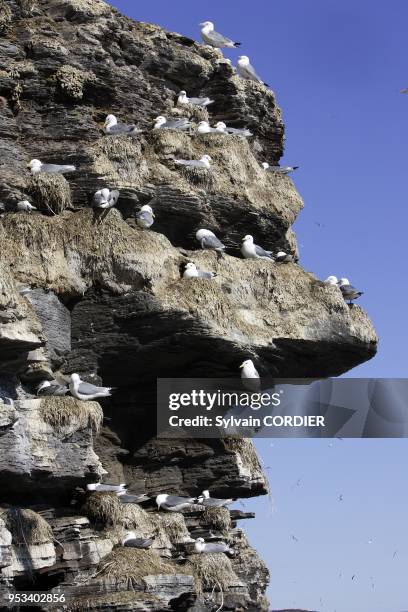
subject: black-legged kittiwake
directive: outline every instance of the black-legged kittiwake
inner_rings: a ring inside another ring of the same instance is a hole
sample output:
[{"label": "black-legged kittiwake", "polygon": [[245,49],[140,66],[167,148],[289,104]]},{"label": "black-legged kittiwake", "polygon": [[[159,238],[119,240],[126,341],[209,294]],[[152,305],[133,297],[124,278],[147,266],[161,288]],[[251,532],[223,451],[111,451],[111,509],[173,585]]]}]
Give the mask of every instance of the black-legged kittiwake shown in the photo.
[{"label": "black-legged kittiwake", "polygon": [[71,381],[69,384],[69,388],[72,395],[77,399],[84,401],[88,401],[93,400],[104,397],[110,396],[113,388],[109,387],[105,387],[97,386],[87,382],[82,381],[80,377],[76,372],[71,375]]},{"label": "black-legged kittiwake", "polygon": [[231,498],[228,499],[216,498],[211,497],[208,490],[203,490],[200,496],[197,497],[197,503],[206,507],[222,507],[226,506],[235,500]]},{"label": "black-legged kittiwake", "polygon": [[203,553],[218,553],[235,554],[235,552],[229,545],[224,542],[210,543],[206,543],[204,539],[200,537],[196,539],[194,547],[196,553],[202,554]]},{"label": "black-legged kittiwake", "polygon": [[288,254],[282,251],[279,251],[276,255],[274,260],[278,263],[290,263],[294,261],[294,259],[292,254]]},{"label": "black-legged kittiwake", "polygon": [[36,174],[42,172],[46,173],[59,174],[63,174],[73,172],[77,169],[74,165],[65,165],[42,163],[39,159],[34,159],[29,162],[27,167],[30,168],[32,174]]},{"label": "black-legged kittiwake", "polygon": [[197,133],[201,134],[205,134],[210,133],[216,131],[215,128],[211,128],[208,122],[206,121],[200,121],[197,126],[197,130],[196,128]]},{"label": "black-legged kittiwake", "polygon": [[349,282],[347,278],[343,278],[338,281],[338,285],[340,289],[344,299],[350,303],[348,304],[352,304],[352,302],[360,297],[364,292],[359,291],[353,286]]},{"label": "black-legged kittiwake", "polygon": [[199,229],[196,233],[196,238],[200,243],[202,249],[210,250],[214,250],[221,255],[226,248],[226,247],[215,235],[212,231],[205,229]]},{"label": "black-legged kittiwake", "polygon": [[16,209],[19,211],[31,213],[33,210],[37,210],[37,208],[32,205],[28,200],[22,200],[16,204]]},{"label": "black-legged kittiwake", "polygon": [[211,21],[206,21],[199,24],[201,27],[201,37],[204,42],[208,45],[212,46],[216,48],[237,48],[242,44],[239,42],[235,42],[229,38],[225,37],[214,30],[214,25]]},{"label": "black-legged kittiwake", "polygon": [[323,282],[330,285],[337,285],[338,281],[338,279],[336,276],[332,275],[328,277],[327,277]]},{"label": "black-legged kittiwake", "polygon": [[105,118],[104,129],[105,133],[111,135],[131,135],[138,134],[142,132],[135,124],[126,124],[118,122],[116,115],[110,114]]},{"label": "black-legged kittiwake", "polygon": [[262,84],[268,87],[268,84],[264,82],[257,74],[250,62],[248,56],[243,55],[238,58],[237,67],[237,72],[240,77],[244,79],[254,81]]},{"label": "black-legged kittiwake", "polygon": [[86,485],[88,491],[107,492],[114,492],[118,494],[121,492],[126,492],[126,484],[124,483],[117,484],[103,483],[90,483]]},{"label": "black-legged kittiwake", "polygon": [[208,272],[197,269],[196,265],[192,262],[188,262],[185,267],[183,274],[183,278],[187,279],[194,278],[212,279],[217,275],[212,272]]},{"label": "black-legged kittiwake", "polygon": [[237,128],[229,127],[223,122],[220,121],[216,123],[215,128],[218,131],[224,133],[233,134],[242,136],[247,137],[253,136],[253,135],[248,129],[244,128]]},{"label": "black-legged kittiwake", "polygon": [[150,548],[153,543],[154,539],[153,537],[147,538],[137,537],[133,531],[129,531],[122,540],[122,546],[127,547],[142,549],[146,549]]},{"label": "black-legged kittiwake", "polygon": [[192,505],[196,503],[196,498],[191,498],[185,497],[166,494],[159,494],[156,498],[156,503],[159,510],[162,509],[169,511],[178,511],[189,508]]},{"label": "black-legged kittiwake", "polygon": [[127,490],[117,491],[117,495],[121,503],[128,504],[126,503],[135,504],[139,504],[143,502],[147,501],[151,498],[145,494],[135,494],[127,493]]},{"label": "black-legged kittiwake", "polygon": [[103,188],[95,192],[93,198],[92,203],[95,208],[107,209],[113,207],[117,202],[120,194],[118,190],[111,190],[107,188]]},{"label": "black-legged kittiwake", "polygon": [[144,229],[149,229],[153,225],[154,221],[155,215],[152,208],[148,205],[143,205],[139,211],[135,213],[136,221],[138,226]]},{"label": "black-legged kittiwake", "polygon": [[205,154],[198,160],[193,160],[175,159],[174,162],[177,165],[181,165],[190,167],[195,168],[201,168],[209,170],[211,166],[210,167],[211,158],[209,155]]},{"label": "black-legged kittiwake", "polygon": [[298,166],[284,166],[274,165],[270,166],[267,162],[263,162],[262,165],[263,169],[267,171],[272,172],[283,174],[287,174],[291,173],[300,167]]},{"label": "black-legged kittiwake", "polygon": [[68,387],[59,383],[58,381],[54,380],[48,381],[50,380],[44,380],[38,385],[37,390],[37,396],[65,396],[68,391]]},{"label": "black-legged kittiwake", "polygon": [[260,376],[251,359],[247,359],[239,366],[241,369],[241,376],[242,384],[248,389],[252,391],[258,391],[260,388]]},{"label": "black-legged kittiwake", "polygon": [[4,213],[6,211],[6,207],[4,203],[2,202],[0,202],[0,214]]},{"label": "black-legged kittiwake", "polygon": [[242,240],[241,252],[245,259],[260,258],[273,260],[272,252],[264,250],[263,248],[255,244],[251,235],[246,235]]},{"label": "black-legged kittiwake", "polygon": [[178,95],[177,104],[182,105],[188,104],[199,107],[205,107],[215,102],[208,97],[188,97],[185,90],[181,90]]},{"label": "black-legged kittiwake", "polygon": [[167,120],[165,116],[159,116],[155,119],[154,128],[152,129],[176,129],[185,130],[190,128],[192,124],[188,119],[184,118],[175,119],[171,119]]}]

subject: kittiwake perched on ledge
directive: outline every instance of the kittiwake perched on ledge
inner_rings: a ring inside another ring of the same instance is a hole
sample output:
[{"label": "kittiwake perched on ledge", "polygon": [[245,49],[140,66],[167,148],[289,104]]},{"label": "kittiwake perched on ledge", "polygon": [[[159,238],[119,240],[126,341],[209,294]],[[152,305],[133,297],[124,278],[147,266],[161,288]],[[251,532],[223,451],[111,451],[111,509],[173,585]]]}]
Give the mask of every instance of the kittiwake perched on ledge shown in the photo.
[{"label": "kittiwake perched on ledge", "polygon": [[57,380],[48,381],[50,380],[45,380],[39,384],[37,388],[37,396],[65,396],[68,391],[68,386],[60,384]]},{"label": "kittiwake perched on ledge", "polygon": [[159,494],[156,498],[156,503],[160,511],[161,508],[168,511],[172,511],[176,512],[188,508],[192,505],[196,503],[196,498],[190,498],[172,495],[166,494]]},{"label": "kittiwake perched on ledge", "polygon": [[135,494],[127,493],[127,490],[117,491],[117,495],[121,503],[127,504],[125,503],[138,504],[147,501],[151,498],[145,494]]},{"label": "kittiwake perched on ledge", "polygon": [[241,369],[241,377],[242,383],[248,390],[255,391],[259,391],[260,387],[260,376],[251,359],[247,359],[239,366]]},{"label": "kittiwake perched on ledge", "polygon": [[214,30],[214,25],[211,21],[206,21],[199,24],[201,27],[201,37],[204,42],[208,45],[221,49],[222,48],[238,48],[241,44],[240,42],[236,42],[222,35]]},{"label": "kittiwake perched on ledge", "polygon": [[153,225],[154,221],[155,215],[152,208],[148,205],[143,205],[139,211],[135,214],[136,220],[137,225],[143,229],[149,229]]},{"label": "kittiwake perched on ledge", "polygon": [[252,132],[245,128],[237,128],[229,127],[223,122],[220,121],[216,123],[215,127],[216,131],[223,133],[233,134],[242,136],[247,137],[253,136]]},{"label": "kittiwake perched on ledge", "polygon": [[272,172],[283,174],[287,174],[291,173],[300,167],[298,166],[282,166],[276,165],[270,166],[267,162],[263,162],[262,165],[263,169],[267,171]]},{"label": "kittiwake perched on ledge", "polygon": [[218,131],[214,128],[211,128],[208,122],[206,121],[200,121],[197,126],[197,130],[196,128],[197,133],[201,134],[205,134]]},{"label": "kittiwake perched on ledge", "polygon": [[235,551],[227,544],[225,542],[211,543],[206,543],[204,539],[200,537],[196,539],[194,547],[196,553],[202,554],[203,553],[223,553],[235,555]]},{"label": "kittiwake perched on ledge", "polygon": [[212,272],[208,272],[197,269],[196,265],[192,262],[188,262],[183,273],[183,278],[187,279],[194,278],[212,279],[217,275]]},{"label": "kittiwake perched on ledge", "polygon": [[349,282],[347,278],[343,278],[338,281],[338,285],[340,289],[344,299],[350,303],[348,304],[352,304],[352,301],[357,299],[364,293],[359,291],[353,286]]},{"label": "kittiwake perched on ledge", "polygon": [[216,498],[212,498],[210,495],[209,490],[204,490],[201,495],[197,497],[197,503],[206,507],[223,507],[230,504],[234,501],[232,498],[228,499]]},{"label": "kittiwake perched on ledge", "polygon": [[282,251],[279,251],[276,255],[274,260],[278,263],[290,263],[294,261],[294,258],[292,254],[288,254]]},{"label": "kittiwake perched on ledge", "polygon": [[37,210],[37,208],[32,205],[28,200],[24,200],[22,201],[21,201],[16,204],[16,208],[18,211],[31,213],[33,210]]},{"label": "kittiwake perched on ledge", "polygon": [[110,114],[105,118],[104,129],[105,133],[111,135],[131,135],[138,134],[142,132],[142,130],[137,128],[136,124],[126,124],[118,122],[116,115]]},{"label": "kittiwake perched on ledge", "polygon": [[123,491],[125,494],[127,484],[121,483],[117,485],[116,484],[102,483],[90,483],[86,485],[88,491],[107,492],[115,492],[118,494]]},{"label": "kittiwake perched on ledge", "polygon": [[209,155],[205,154],[198,160],[193,160],[175,159],[174,161],[176,165],[179,165],[186,166],[194,168],[201,168],[209,170],[210,168],[211,157]]},{"label": "kittiwake perched on ledge", "polygon": [[34,159],[29,162],[27,167],[30,168],[32,174],[36,174],[42,172],[46,173],[59,174],[63,174],[76,171],[76,167],[73,165],[66,165],[52,164],[42,163],[39,159]]},{"label": "kittiwake perched on ledge", "polygon": [[112,387],[105,387],[97,386],[87,382],[82,381],[80,377],[76,372],[71,375],[71,381],[69,387],[71,394],[77,399],[84,401],[89,401],[104,397],[110,396],[113,389]]},{"label": "kittiwake perched on ledge", "polygon": [[176,129],[185,130],[190,128],[192,124],[187,118],[171,119],[167,120],[165,116],[159,116],[155,119],[154,128],[152,129]]},{"label": "kittiwake perched on ledge", "polygon": [[188,97],[185,90],[181,90],[178,95],[177,104],[182,105],[188,104],[199,107],[205,107],[215,102],[208,97]]},{"label": "kittiwake perched on ledge", "polygon": [[103,188],[103,189],[96,191],[93,197],[92,203],[95,208],[107,209],[113,207],[117,202],[120,194],[118,190],[111,190],[107,188]]},{"label": "kittiwake perched on ledge", "polygon": [[129,531],[122,540],[122,546],[135,548],[142,549],[146,549],[150,548],[154,541],[154,537],[146,538],[136,537],[136,535],[133,531]]},{"label": "kittiwake perched on ledge", "polygon": [[338,281],[338,279],[336,276],[330,275],[332,276],[327,277],[323,282],[330,285],[337,285]]},{"label": "kittiwake perched on ledge", "polygon": [[272,252],[264,250],[263,248],[255,244],[251,235],[246,235],[242,240],[241,252],[243,256],[247,259],[258,258],[269,259],[273,261]]},{"label": "kittiwake perched on ledge", "polygon": [[246,80],[254,81],[264,85],[264,86],[268,87],[269,85],[262,80],[257,74],[255,70],[251,64],[248,56],[244,55],[238,58],[237,67],[237,72],[240,77]]},{"label": "kittiwake perched on ledge", "polygon": [[199,229],[196,233],[196,238],[200,243],[202,249],[209,250],[215,250],[218,254],[222,254],[226,247],[215,235],[212,231],[205,229]]}]

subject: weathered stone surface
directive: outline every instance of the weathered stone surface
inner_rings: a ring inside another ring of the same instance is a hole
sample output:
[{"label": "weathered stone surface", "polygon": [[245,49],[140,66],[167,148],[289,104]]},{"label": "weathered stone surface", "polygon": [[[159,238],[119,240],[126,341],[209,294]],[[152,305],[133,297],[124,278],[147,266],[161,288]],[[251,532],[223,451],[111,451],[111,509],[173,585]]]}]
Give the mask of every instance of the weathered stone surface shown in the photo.
[{"label": "weathered stone surface", "polygon": [[[269,572],[235,523],[254,515],[237,511],[214,519],[197,506],[172,521],[157,511],[153,496],[164,491],[195,496],[207,487],[215,496],[248,497],[267,493],[267,482],[250,442],[155,438],[155,384],[158,376],[234,377],[243,358],[252,355],[262,375],[322,377],[338,375],[375,355],[377,338],[368,317],[359,306],[348,307],[336,287],[328,287],[300,266],[296,238],[291,228],[303,205],[291,178],[261,171],[260,161],[277,162],[283,153],[284,127],[274,94],[260,85],[239,80],[220,52],[157,26],[130,21],[101,0],[0,0],[0,199],[7,209],[0,219],[0,396],[16,399],[14,407],[0,402],[0,510],[34,509],[48,524],[54,536],[26,544],[0,522],[0,594],[24,587],[67,595],[66,609],[178,611],[203,612],[219,607],[222,599],[214,578],[204,584],[189,536],[229,540],[239,552],[231,561],[222,554],[213,564],[224,569],[224,610],[267,611],[265,595]],[[119,388],[101,406],[68,398],[33,399],[38,381],[52,377],[56,369]],[[125,515],[117,500],[108,526],[90,508],[85,484],[102,479],[127,483],[131,492],[151,495],[143,510],[127,507]],[[190,114],[194,122],[204,117],[239,127],[246,125],[254,134],[254,139],[150,130],[159,111],[169,117]],[[267,249],[292,251],[297,263],[280,266],[267,261],[242,260],[239,250],[241,238],[248,232]],[[76,165],[78,170],[62,179],[32,178],[25,165],[31,159]],[[130,564],[119,542],[129,527],[144,537],[157,535],[152,549]],[[136,122],[144,132],[135,138],[108,137],[101,131],[106,114],[115,113],[121,121]],[[224,258],[200,251],[194,233],[203,226],[214,231],[228,247]],[[90,208],[93,193],[104,185],[121,190],[117,207],[100,215]],[[174,108],[175,94],[183,88],[191,95],[207,94],[216,101],[208,111]],[[212,173],[187,173],[173,163],[177,157],[197,158],[206,152],[212,156]],[[180,279],[187,260],[218,274],[213,282]],[[134,210],[149,201],[157,216],[151,232],[136,227]],[[29,196],[40,213],[15,213],[15,203]],[[18,285],[31,285],[34,291],[21,297]],[[180,553],[189,557],[184,564],[176,560]]]}]

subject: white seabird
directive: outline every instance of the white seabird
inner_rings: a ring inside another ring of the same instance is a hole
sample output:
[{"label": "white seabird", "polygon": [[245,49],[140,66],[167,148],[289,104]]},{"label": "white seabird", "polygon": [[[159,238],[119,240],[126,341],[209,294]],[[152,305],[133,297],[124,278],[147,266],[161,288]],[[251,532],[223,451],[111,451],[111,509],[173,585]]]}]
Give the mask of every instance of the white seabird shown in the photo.
[{"label": "white seabird", "polygon": [[248,56],[243,55],[238,58],[237,67],[237,72],[240,77],[246,80],[254,81],[262,84],[268,88],[268,84],[264,82],[257,74],[250,62]]},{"label": "white seabird", "polygon": [[208,272],[197,269],[196,265],[192,262],[188,262],[183,273],[183,278],[187,279],[194,278],[212,279],[217,275],[212,272]]},{"label": "white seabird", "polygon": [[217,253],[222,254],[226,247],[215,235],[212,231],[205,229],[199,229],[196,233],[196,239],[201,243],[201,248],[207,250],[215,250]]},{"label": "white seabird", "polygon": [[323,282],[330,285],[337,285],[338,281],[337,277],[332,275],[328,277],[323,281]]},{"label": "white seabird", "polygon": [[196,498],[191,498],[172,495],[166,494],[159,494],[156,498],[156,503],[159,510],[162,509],[176,512],[188,508],[192,505],[196,503]]},{"label": "white seabird", "polygon": [[258,391],[260,388],[260,376],[251,359],[247,359],[239,366],[241,369],[241,376],[242,384],[248,389],[252,391]]},{"label": "white seabird", "polygon": [[105,133],[111,135],[121,135],[125,134],[130,135],[138,134],[142,132],[135,124],[126,124],[118,122],[116,115],[110,114],[105,118],[104,129]]},{"label": "white seabird", "polygon": [[37,390],[37,396],[65,396],[68,391],[68,386],[60,384],[57,380],[48,381],[50,380],[44,380],[38,385]]},{"label": "white seabird", "polygon": [[155,119],[154,128],[152,129],[176,129],[185,130],[190,128],[192,124],[188,119],[184,118],[175,119],[171,119],[167,120],[165,116],[159,116]]},{"label": "white seabird", "polygon": [[103,189],[96,191],[93,197],[92,203],[95,208],[107,209],[113,207],[117,202],[120,194],[118,190],[111,190],[107,188],[103,188]]},{"label": "white seabird", "polygon": [[286,252],[280,251],[276,254],[275,259],[275,261],[278,263],[288,263],[293,262],[294,258],[293,259],[293,255],[285,253]]},{"label": "white seabird", "polygon": [[150,548],[153,543],[154,539],[153,537],[149,538],[145,538],[137,537],[133,531],[129,531],[122,540],[122,546],[135,548],[142,549],[146,549]]},{"label": "white seabird", "polygon": [[84,401],[89,401],[104,397],[110,396],[113,388],[109,387],[103,387],[97,386],[87,382],[82,381],[80,377],[76,372],[71,375],[71,381],[69,384],[69,388],[72,395],[77,399]]},{"label": "white seabird", "polygon": [[196,168],[201,168],[209,170],[211,166],[210,167],[211,158],[209,155],[205,154],[198,160],[190,160],[178,159],[174,160],[175,164],[177,165],[181,165]]},{"label": "white seabird", "polygon": [[234,501],[232,498],[228,499],[216,498],[212,498],[208,490],[203,490],[201,494],[197,499],[197,503],[206,507],[223,507],[233,502]]},{"label": "white seabird", "polygon": [[349,283],[348,279],[343,278],[339,280],[338,285],[343,296],[344,300],[349,302],[350,305],[352,302],[360,297],[364,292],[359,291],[353,286]]},{"label": "white seabird", "polygon": [[181,90],[178,95],[177,104],[182,105],[188,104],[199,107],[205,107],[215,102],[208,97],[188,97],[185,90]]},{"label": "white seabird", "polygon": [[121,483],[117,485],[113,484],[95,483],[90,483],[86,485],[88,491],[107,492],[115,492],[119,495],[120,492],[126,493],[126,483]]},{"label": "white seabird", "polygon": [[76,171],[76,167],[73,165],[66,165],[52,164],[42,163],[39,159],[34,159],[29,162],[27,167],[30,168],[32,174],[36,174],[42,172],[46,173],[59,174],[63,174]]},{"label": "white seabird", "polygon": [[152,208],[148,205],[143,205],[139,211],[135,214],[136,222],[138,226],[144,229],[149,229],[153,225],[154,221],[155,215]]},{"label": "white seabird", "polygon": [[125,503],[139,504],[143,502],[147,501],[151,498],[145,494],[133,494],[127,493],[127,491],[126,490],[122,490],[117,492],[117,495],[121,503],[127,504]]},{"label": "white seabird", "polygon": [[216,131],[215,128],[211,128],[208,122],[206,121],[201,121],[198,123],[197,130],[196,128],[197,133],[202,134],[210,133]]},{"label": "white seabird", "polygon": [[0,202],[0,214],[4,213],[6,211],[6,207],[4,203],[2,202]]},{"label": "white seabird", "polygon": [[270,166],[267,162],[263,162],[262,165],[263,169],[267,171],[272,172],[283,174],[288,174],[294,171],[300,167],[298,166],[282,166],[276,165]]},{"label": "white seabird", "polygon": [[16,209],[19,211],[31,213],[33,210],[37,210],[37,208],[32,205],[28,200],[24,200],[19,202],[16,204]]},{"label": "white seabird", "polygon": [[225,123],[220,121],[215,125],[215,129],[220,132],[225,133],[233,134],[242,136],[247,137],[253,136],[252,132],[245,128],[239,128],[227,127]]},{"label": "white seabird", "polygon": [[240,42],[236,42],[220,34],[214,30],[214,25],[211,21],[206,21],[199,24],[201,27],[201,37],[203,41],[207,44],[216,48],[238,48],[241,44]]},{"label": "white seabird", "polygon": [[263,248],[255,244],[251,235],[246,235],[242,240],[241,252],[244,258],[249,259],[256,258],[269,259],[273,261],[272,252],[264,250]]},{"label": "white seabird", "polygon": [[194,549],[195,547],[195,552],[200,554],[205,553],[227,553],[234,554],[235,551],[229,547],[229,545],[224,542],[212,543],[206,543],[204,538],[197,538],[195,542]]}]

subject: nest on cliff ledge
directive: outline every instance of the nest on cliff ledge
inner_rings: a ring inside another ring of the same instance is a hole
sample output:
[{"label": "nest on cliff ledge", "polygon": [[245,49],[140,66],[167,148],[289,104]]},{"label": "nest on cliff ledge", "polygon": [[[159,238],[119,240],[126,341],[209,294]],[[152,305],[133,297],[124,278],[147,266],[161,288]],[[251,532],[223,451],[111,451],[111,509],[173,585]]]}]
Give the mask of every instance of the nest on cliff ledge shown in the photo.
[{"label": "nest on cliff ledge", "polygon": [[62,174],[55,174],[39,173],[32,176],[28,187],[28,191],[33,198],[37,206],[42,212],[54,214],[59,214],[67,208],[71,206],[72,202],[70,186],[68,182]]},{"label": "nest on cliff ledge", "polygon": [[127,529],[131,529],[136,532],[138,537],[148,537],[155,536],[155,548],[168,548],[174,545],[184,542],[189,537],[189,532],[186,526],[184,516],[180,513],[163,514],[159,513],[149,513],[136,504],[123,504],[120,520],[121,525]]},{"label": "nest on cliff ledge", "polygon": [[176,567],[169,562],[164,560],[155,552],[151,550],[144,550],[128,548],[117,548],[110,553],[98,566],[97,573],[99,578],[111,580],[116,583],[125,583],[127,589],[134,589],[141,585],[144,577],[150,575],[173,575],[182,571],[176,572]]},{"label": "nest on cliff ledge", "polygon": [[42,516],[31,510],[12,507],[6,510],[0,509],[0,518],[2,518],[6,527],[12,535],[12,544],[18,546],[38,545],[53,541],[53,535],[52,528]]},{"label": "nest on cliff ledge", "polygon": [[89,519],[91,521],[99,525],[106,526],[112,525],[113,526],[120,524],[122,515],[122,506],[115,492],[100,492],[96,491],[88,494],[86,500],[81,509],[81,510]]},{"label": "nest on cliff ledge", "polygon": [[217,508],[209,507],[204,512],[202,516],[202,521],[212,529],[217,530],[226,535],[231,527],[231,520],[230,511],[225,507],[221,507]]},{"label": "nest on cliff ledge", "polygon": [[147,178],[149,174],[147,163],[143,156],[140,142],[136,137],[124,135],[105,135],[96,144],[94,148],[94,160],[93,165],[96,172],[112,182],[117,186],[129,184],[134,187],[141,186]]},{"label": "nest on cliff ledge", "polygon": [[243,585],[234,571],[230,560],[224,553],[214,553],[212,554],[204,554],[191,556],[183,568],[184,573],[194,575],[195,587],[198,595],[200,595],[205,591],[221,588],[223,592],[232,587]]},{"label": "nest on cliff ledge", "polygon": [[91,427],[95,433],[99,431],[103,421],[103,410],[97,402],[84,402],[76,400],[72,398],[58,397],[60,398],[46,397],[41,400],[40,411],[40,415],[45,422],[59,432],[66,432],[67,429],[74,431]]}]

